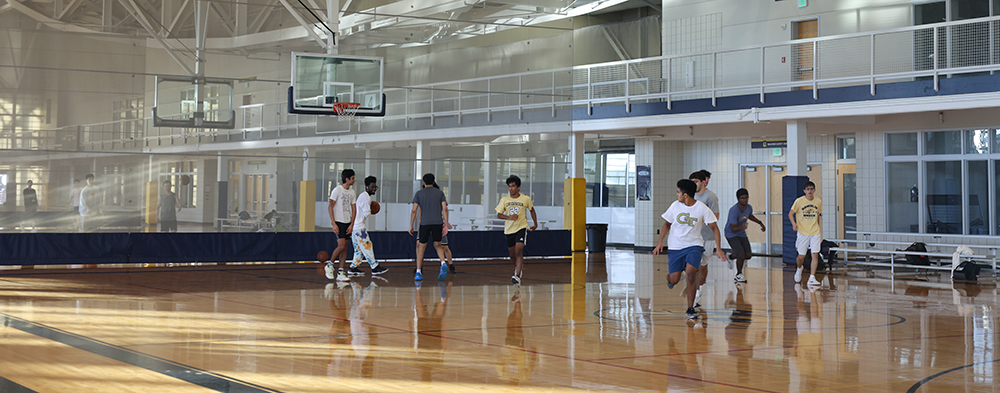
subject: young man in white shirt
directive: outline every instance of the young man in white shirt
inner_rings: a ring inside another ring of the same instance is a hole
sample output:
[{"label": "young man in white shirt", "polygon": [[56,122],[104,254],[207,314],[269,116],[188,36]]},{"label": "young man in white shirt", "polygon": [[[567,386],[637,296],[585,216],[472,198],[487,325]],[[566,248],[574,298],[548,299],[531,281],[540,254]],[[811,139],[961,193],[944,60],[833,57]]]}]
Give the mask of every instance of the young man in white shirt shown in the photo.
[{"label": "young man in white shirt", "polygon": [[[694,199],[697,187],[693,181],[686,179],[677,181],[677,199],[661,217],[665,219],[657,246],[653,250],[654,255],[660,254],[663,249],[663,243],[664,237],[668,236],[668,288],[672,289],[680,280],[681,272],[686,272],[687,309],[686,314],[689,319],[698,319],[699,315],[694,308],[695,293],[697,285],[698,273],[704,249],[704,240],[701,235],[701,229],[705,224],[711,228],[716,244],[722,239],[717,224],[717,216],[704,204]],[[721,259],[725,258],[720,248],[715,250],[715,255]]]},{"label": "young man in white shirt", "polygon": [[372,275],[378,275],[386,272],[388,269],[378,263],[373,254],[373,247],[366,228],[366,220],[371,214],[371,195],[374,195],[378,188],[376,176],[367,176],[364,181],[366,191],[357,197],[355,205],[356,215],[353,224],[352,240],[354,248],[354,258],[349,268],[356,269],[361,262],[367,261],[371,267],[371,271]]},{"label": "young man in white shirt", "polygon": [[[328,211],[333,227],[333,231],[337,236],[337,247],[330,256],[330,260],[326,262],[325,271],[327,279],[335,279],[341,282],[350,281],[344,270],[347,252],[347,241],[352,235],[354,222],[356,215],[355,203],[357,198],[356,193],[351,187],[355,182],[355,173],[353,169],[346,169],[341,173],[342,184],[333,188],[329,198]],[[362,275],[361,271],[357,269],[352,269],[348,273],[352,275]],[[339,271],[335,269],[333,262],[339,258]]]}]

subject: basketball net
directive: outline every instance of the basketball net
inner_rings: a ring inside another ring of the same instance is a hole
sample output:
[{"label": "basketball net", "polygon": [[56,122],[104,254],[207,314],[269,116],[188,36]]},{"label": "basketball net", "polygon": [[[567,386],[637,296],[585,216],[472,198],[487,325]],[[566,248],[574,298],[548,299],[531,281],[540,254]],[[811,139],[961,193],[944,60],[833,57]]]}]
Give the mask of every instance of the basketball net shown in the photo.
[{"label": "basketball net", "polygon": [[360,107],[360,103],[341,102],[333,103],[333,110],[337,115],[338,121],[350,121],[354,119],[357,112]]}]

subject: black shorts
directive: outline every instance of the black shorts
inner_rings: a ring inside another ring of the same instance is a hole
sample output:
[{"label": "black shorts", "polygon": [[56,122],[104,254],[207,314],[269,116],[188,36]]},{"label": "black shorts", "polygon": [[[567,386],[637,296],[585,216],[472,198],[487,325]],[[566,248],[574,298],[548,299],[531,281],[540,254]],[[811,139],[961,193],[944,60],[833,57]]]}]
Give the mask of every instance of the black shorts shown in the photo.
[{"label": "black shorts", "polygon": [[432,225],[420,225],[418,233],[418,240],[420,243],[427,244],[429,239],[433,238],[433,241],[438,243],[442,241],[443,224],[436,224]]},{"label": "black shorts", "polygon": [[525,228],[511,234],[506,234],[506,240],[508,248],[515,247],[516,243],[526,244],[526,239],[527,229]]},{"label": "black shorts", "polygon": [[728,237],[727,240],[732,250],[732,256],[736,258],[751,259],[751,249],[748,237],[736,236],[738,237]]},{"label": "black shorts", "polygon": [[335,222],[335,224],[338,228],[340,233],[338,237],[338,239],[345,239],[349,241],[351,240],[351,234],[352,233],[348,232],[348,227],[351,225],[348,223]]},{"label": "black shorts", "polygon": [[167,232],[171,230],[175,232],[177,231],[177,220],[161,220],[160,223],[160,232]]}]

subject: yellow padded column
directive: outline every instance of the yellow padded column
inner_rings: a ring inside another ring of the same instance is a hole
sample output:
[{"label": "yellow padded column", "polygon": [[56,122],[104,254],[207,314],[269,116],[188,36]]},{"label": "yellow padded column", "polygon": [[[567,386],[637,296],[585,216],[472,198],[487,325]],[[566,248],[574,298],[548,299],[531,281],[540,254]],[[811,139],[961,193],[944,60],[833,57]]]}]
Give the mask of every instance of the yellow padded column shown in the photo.
[{"label": "yellow padded column", "polygon": [[564,228],[571,230],[571,251],[585,251],[586,247],[586,184],[584,178],[570,178],[564,180]]},{"label": "yellow padded column", "polygon": [[159,192],[158,181],[150,181],[146,183],[145,220],[145,224],[154,226],[158,223],[157,208]]},{"label": "yellow padded column", "polygon": [[316,181],[300,181],[299,206],[299,232],[311,232],[315,231],[315,219],[316,203],[315,199],[316,189]]}]

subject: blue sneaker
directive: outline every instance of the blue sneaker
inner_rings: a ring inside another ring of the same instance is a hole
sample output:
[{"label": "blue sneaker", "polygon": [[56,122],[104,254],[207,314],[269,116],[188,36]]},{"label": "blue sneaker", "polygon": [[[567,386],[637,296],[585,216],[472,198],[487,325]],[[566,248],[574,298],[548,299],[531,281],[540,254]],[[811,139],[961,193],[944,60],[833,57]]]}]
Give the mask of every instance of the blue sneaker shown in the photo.
[{"label": "blue sneaker", "polygon": [[449,271],[447,265],[443,263],[440,267],[440,269],[439,273],[437,277],[439,281],[444,281],[447,277]]},{"label": "blue sneaker", "polygon": [[423,279],[422,274],[421,272],[417,272],[416,271],[414,280],[417,281],[422,281]]}]

